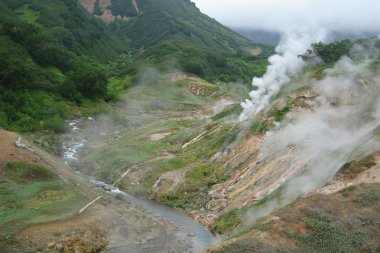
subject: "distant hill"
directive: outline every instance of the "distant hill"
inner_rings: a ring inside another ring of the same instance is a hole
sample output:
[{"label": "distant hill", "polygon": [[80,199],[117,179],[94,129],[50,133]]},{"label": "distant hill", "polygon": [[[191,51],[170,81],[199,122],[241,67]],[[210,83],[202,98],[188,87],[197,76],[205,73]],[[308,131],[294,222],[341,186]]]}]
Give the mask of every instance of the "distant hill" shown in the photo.
[{"label": "distant hill", "polygon": [[279,33],[272,31],[268,31],[255,29],[241,28],[232,28],[234,31],[243,36],[249,39],[259,43],[267,44],[275,46],[279,43],[281,39],[281,35]]},{"label": "distant hill", "polygon": [[161,69],[172,68],[183,70],[197,75],[211,82],[222,81],[226,82],[240,80],[250,84],[253,75],[261,75],[265,71],[266,59],[273,51],[273,47],[253,42],[219,23],[215,20],[200,12],[194,3],[188,0],[163,0],[159,1],[149,0],[140,0],[136,1],[128,0],[97,1],[85,0],[78,0],[87,11],[109,24],[109,28],[126,40],[130,42],[131,46],[137,51],[138,55],[134,64],[126,66],[120,73],[134,75],[141,66],[150,65]]},{"label": "distant hill", "polygon": [[[243,28],[233,27],[235,28],[230,28],[239,34],[255,42],[275,46],[279,43],[281,39],[281,35],[279,32],[262,30],[256,29]],[[347,39],[351,40],[355,40],[363,38],[370,38],[378,36],[377,32],[343,32],[331,31],[328,37],[328,42],[338,41]]]},{"label": "distant hill", "polygon": [[133,43],[136,47],[149,47],[165,39],[173,40],[178,42],[197,43],[197,44],[225,50],[236,49],[234,50],[255,46],[252,42],[243,37],[206,15],[201,13],[194,3],[189,0],[163,0],[159,1],[153,0],[111,0],[107,1],[81,0],[77,0],[87,11],[108,23],[119,21],[131,21],[129,22],[119,22],[118,26],[121,26],[127,36],[132,39]]}]

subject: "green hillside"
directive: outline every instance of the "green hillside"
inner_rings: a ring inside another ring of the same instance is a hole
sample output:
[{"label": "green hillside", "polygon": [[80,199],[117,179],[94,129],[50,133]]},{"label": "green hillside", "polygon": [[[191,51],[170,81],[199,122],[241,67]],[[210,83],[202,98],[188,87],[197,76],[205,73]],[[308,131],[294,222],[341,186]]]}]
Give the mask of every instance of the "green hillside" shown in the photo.
[{"label": "green hillside", "polygon": [[111,33],[102,22],[94,18],[83,10],[74,1],[58,0],[49,1],[45,0],[30,1],[22,0],[8,0],[0,2],[0,86],[2,91],[0,95],[0,126],[17,131],[32,131],[47,129],[58,132],[63,130],[63,120],[71,115],[69,108],[70,104],[81,104],[87,100],[102,99],[106,98],[107,88],[107,77],[103,65],[123,52],[127,52],[127,44]]},{"label": "green hillside", "polygon": [[[178,68],[204,78],[208,81],[220,80],[225,82],[240,80],[249,83],[253,75],[261,75],[265,71],[266,59],[273,51],[273,47],[255,43],[241,36],[199,11],[195,4],[188,0],[165,0],[161,1],[147,0],[139,0],[138,4],[142,15],[132,19],[128,22],[118,21],[109,24],[112,29],[122,36],[127,36],[131,39],[133,47],[141,52],[144,61],[157,66],[173,65]],[[259,48],[260,55],[252,55],[250,49]]]},{"label": "green hillside", "polygon": [[[138,2],[141,15],[128,21],[120,20],[107,24],[87,12],[77,1],[67,0],[4,0],[0,4],[0,87],[2,91],[0,95],[0,127],[17,131],[38,131],[46,129],[57,132],[64,131],[63,125],[64,119],[84,112],[93,113],[102,109],[102,101],[111,101],[117,99],[125,89],[133,83],[141,69],[148,66],[158,68],[164,71],[168,69],[177,69],[197,75],[211,82],[228,82],[241,81],[248,84],[253,75],[260,75],[265,71],[267,55],[271,53],[272,47],[255,44],[228,29],[200,12],[191,1],[175,0],[153,1],[146,0]],[[116,15],[121,15],[133,7],[131,1],[113,1],[110,10]],[[253,47],[262,54],[250,54]]]},{"label": "green hillside", "polygon": [[237,50],[254,46],[249,40],[242,37],[219,23],[215,20],[201,13],[194,3],[189,0],[165,0],[161,1],[149,0],[141,0],[137,2],[143,14],[138,18],[127,24],[126,28],[128,35],[132,38],[134,47],[149,47],[154,45],[163,40],[192,43],[201,46],[205,46],[223,50]]}]

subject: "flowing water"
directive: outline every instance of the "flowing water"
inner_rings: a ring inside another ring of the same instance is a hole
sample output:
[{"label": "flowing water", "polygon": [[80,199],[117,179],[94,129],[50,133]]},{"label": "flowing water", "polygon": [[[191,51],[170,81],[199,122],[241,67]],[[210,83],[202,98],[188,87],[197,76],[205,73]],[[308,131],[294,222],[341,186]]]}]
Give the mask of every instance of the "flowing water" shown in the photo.
[{"label": "flowing water", "polygon": [[[193,247],[193,252],[198,252],[204,249],[212,246],[220,241],[220,239],[212,235],[210,231],[188,216],[180,211],[158,203],[151,200],[138,197],[122,191],[115,187],[108,185],[104,182],[91,179],[92,184],[96,187],[103,189],[110,189],[110,194],[126,201],[139,209],[141,209],[148,213],[155,215],[176,226],[178,230],[187,235],[191,239]],[[80,131],[80,120],[67,121],[71,132],[64,138],[63,151],[64,151],[62,159],[67,163],[80,159],[78,153],[80,149],[85,147],[86,140],[82,135]]]}]

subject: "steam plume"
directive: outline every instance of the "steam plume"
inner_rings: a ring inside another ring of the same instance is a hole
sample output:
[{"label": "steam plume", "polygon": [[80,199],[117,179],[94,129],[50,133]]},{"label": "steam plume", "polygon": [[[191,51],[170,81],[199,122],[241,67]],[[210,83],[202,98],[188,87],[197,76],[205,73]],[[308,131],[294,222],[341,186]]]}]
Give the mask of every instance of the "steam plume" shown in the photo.
[{"label": "steam plume", "polygon": [[[366,45],[371,51],[364,51],[364,46],[355,46],[351,55],[360,56],[361,60],[352,59],[344,55],[334,68],[326,72],[327,76],[321,80],[313,82],[312,89],[319,95],[315,102],[313,109],[300,109],[289,115],[291,122],[282,128],[267,135],[260,154],[262,159],[271,159],[287,152],[291,152],[289,167],[295,167],[300,160],[303,164],[296,173],[284,179],[282,187],[275,199],[266,202],[263,207],[248,214],[247,219],[253,222],[260,218],[269,214],[274,210],[289,203],[298,197],[308,193],[321,186],[334,175],[341,166],[348,161],[359,158],[372,153],[380,149],[380,142],[374,135],[380,124],[380,106],[379,102],[380,80],[378,73],[370,73],[371,64],[378,54],[371,45]],[[370,54],[372,58],[365,58]]]},{"label": "steam plume", "polygon": [[246,99],[246,101],[241,103],[241,105],[244,109],[239,118],[242,121],[248,119],[250,116],[255,115],[264,109],[269,103],[271,98],[277,94],[283,86],[289,82],[291,77],[295,75],[304,67],[305,63],[299,56],[307,50],[313,42],[319,41],[323,41],[326,36],[325,32],[320,29],[297,29],[299,30],[290,29],[285,34],[281,42],[276,48],[277,53],[269,58],[269,65],[265,74],[261,78],[255,77],[253,79],[253,86],[257,88],[249,93],[250,99]]}]

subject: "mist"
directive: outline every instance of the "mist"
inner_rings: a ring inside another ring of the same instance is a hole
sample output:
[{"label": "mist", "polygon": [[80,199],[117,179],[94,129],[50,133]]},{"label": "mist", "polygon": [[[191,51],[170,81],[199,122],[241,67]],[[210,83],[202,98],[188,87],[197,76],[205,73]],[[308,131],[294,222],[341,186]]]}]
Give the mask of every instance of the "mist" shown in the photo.
[{"label": "mist", "polygon": [[307,0],[239,0],[234,1],[220,0],[193,0],[201,11],[214,18],[226,25],[232,27],[248,28],[260,30],[276,31],[281,33],[292,27],[302,27],[319,26],[326,30],[345,32],[378,32],[380,29],[380,19],[377,17],[380,12],[380,2],[375,0],[364,0],[360,1],[352,0],[333,0],[329,1]]},{"label": "mist", "polygon": [[277,186],[271,192],[278,190],[276,197],[266,202],[263,206],[248,213],[245,218],[251,223],[269,214],[273,211],[290,203],[298,197],[303,196],[324,185],[328,180],[332,178],[342,165],[349,161],[363,157],[380,149],[380,141],[373,136],[380,124],[380,78],[379,73],[373,73],[369,70],[373,61],[378,55],[377,50],[370,43],[366,46],[354,46],[351,53],[354,59],[345,56],[331,69],[326,71],[326,76],[321,80],[313,80],[312,89],[319,96],[310,104],[311,108],[300,108],[292,111],[287,117],[286,123],[281,127],[267,133],[259,154],[260,160],[269,160],[290,154],[283,163],[290,164],[288,171],[294,170],[294,173],[289,173],[281,180],[282,184]]}]

